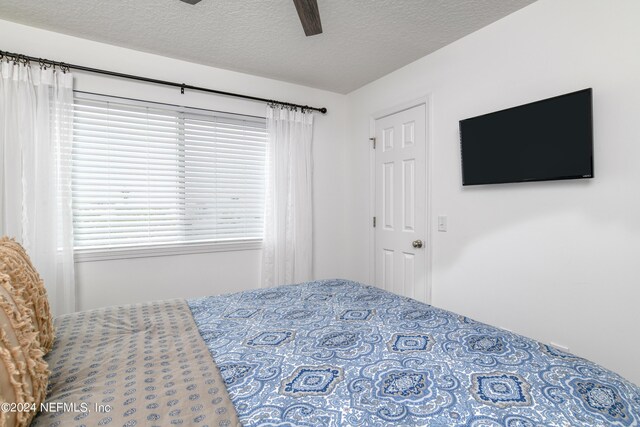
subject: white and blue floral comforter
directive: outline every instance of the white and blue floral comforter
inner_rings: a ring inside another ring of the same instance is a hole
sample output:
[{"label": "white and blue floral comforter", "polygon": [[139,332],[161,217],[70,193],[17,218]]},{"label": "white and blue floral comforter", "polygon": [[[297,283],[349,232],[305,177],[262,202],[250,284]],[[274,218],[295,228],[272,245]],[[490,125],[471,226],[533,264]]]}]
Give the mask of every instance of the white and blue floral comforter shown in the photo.
[{"label": "white and blue floral comforter", "polygon": [[221,372],[242,424],[246,426],[472,426],[476,427],[579,426],[640,426],[640,389],[617,375],[593,363],[534,341],[413,300],[395,295],[379,289],[344,280],[328,280],[198,299],[188,301],[199,330]]}]

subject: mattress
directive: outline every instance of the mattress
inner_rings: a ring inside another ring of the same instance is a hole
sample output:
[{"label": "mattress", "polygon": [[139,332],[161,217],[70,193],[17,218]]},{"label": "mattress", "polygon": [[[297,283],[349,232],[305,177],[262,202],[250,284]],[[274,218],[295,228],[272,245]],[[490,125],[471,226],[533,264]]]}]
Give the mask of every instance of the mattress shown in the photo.
[{"label": "mattress", "polygon": [[620,376],[589,361],[521,336],[372,287],[344,280],[328,280],[187,301],[199,331],[218,366],[241,423],[245,426],[456,426],[492,427],[573,426],[638,426],[640,422],[640,389]]}]

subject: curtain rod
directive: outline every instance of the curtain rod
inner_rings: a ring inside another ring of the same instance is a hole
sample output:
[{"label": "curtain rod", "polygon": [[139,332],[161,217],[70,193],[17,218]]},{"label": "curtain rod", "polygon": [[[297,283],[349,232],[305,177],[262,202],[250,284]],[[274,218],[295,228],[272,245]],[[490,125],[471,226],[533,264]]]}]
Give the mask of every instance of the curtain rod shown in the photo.
[{"label": "curtain rod", "polygon": [[31,61],[39,63],[42,66],[58,66],[62,71],[71,69],[121,78],[180,88],[183,94],[186,89],[191,90],[245,99],[273,104],[277,104],[290,107],[299,108],[303,110],[310,110],[317,111],[323,114],[327,114],[327,109],[323,107],[316,107],[280,101],[236,93],[217,90],[164,80],[150,78],[129,74],[72,64],[8,52],[0,50],[0,60],[5,57],[12,58],[14,62],[30,63]]}]

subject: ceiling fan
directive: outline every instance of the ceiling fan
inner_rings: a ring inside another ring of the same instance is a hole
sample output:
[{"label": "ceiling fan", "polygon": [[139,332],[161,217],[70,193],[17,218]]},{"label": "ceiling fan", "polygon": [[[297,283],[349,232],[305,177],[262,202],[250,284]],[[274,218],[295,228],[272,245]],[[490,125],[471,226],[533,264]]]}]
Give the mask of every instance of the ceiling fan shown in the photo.
[{"label": "ceiling fan", "polygon": [[[306,36],[311,36],[323,33],[322,32],[322,26],[318,7],[317,0],[293,0],[300,20]],[[194,5],[200,2],[202,0],[180,0],[189,4]]]}]

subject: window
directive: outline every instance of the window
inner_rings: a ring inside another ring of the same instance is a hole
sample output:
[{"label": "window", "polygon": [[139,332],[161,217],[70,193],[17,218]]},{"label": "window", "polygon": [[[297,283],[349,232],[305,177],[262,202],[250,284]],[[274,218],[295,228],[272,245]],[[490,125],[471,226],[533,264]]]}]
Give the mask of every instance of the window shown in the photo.
[{"label": "window", "polygon": [[72,169],[73,218],[76,250],[126,249],[145,247],[178,247],[207,243],[260,241],[263,231],[266,119],[77,92],[75,100]]}]

